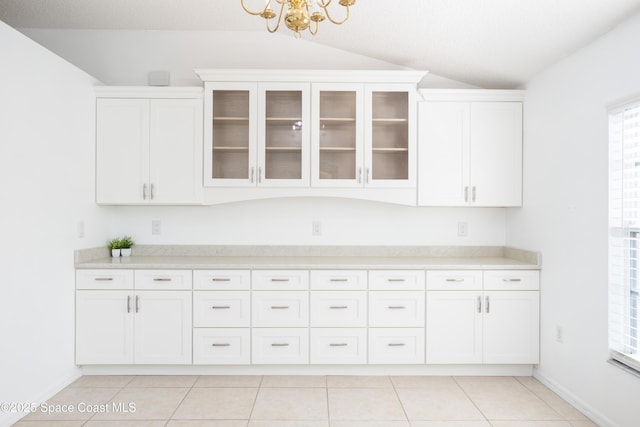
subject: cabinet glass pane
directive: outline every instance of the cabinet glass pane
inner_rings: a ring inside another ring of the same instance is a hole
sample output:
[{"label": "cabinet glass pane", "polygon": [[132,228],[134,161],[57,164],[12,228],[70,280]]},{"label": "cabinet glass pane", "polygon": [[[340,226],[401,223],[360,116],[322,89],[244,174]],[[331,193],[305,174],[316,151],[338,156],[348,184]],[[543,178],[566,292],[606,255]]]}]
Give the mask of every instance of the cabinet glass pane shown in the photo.
[{"label": "cabinet glass pane", "polygon": [[372,169],[372,178],[377,179],[394,180],[392,179],[403,180],[408,179],[408,92],[384,92],[380,91],[372,93],[372,156],[373,160]]},{"label": "cabinet glass pane", "polygon": [[302,91],[266,91],[265,151],[265,179],[301,179],[302,175],[302,131]]},{"label": "cabinet glass pane", "polygon": [[320,133],[319,137],[320,145],[320,179],[355,179],[356,169],[356,91],[322,91],[320,95]]},{"label": "cabinet glass pane", "polygon": [[213,98],[212,143],[212,179],[247,179],[249,172],[249,91],[241,91],[213,90],[212,94]]}]

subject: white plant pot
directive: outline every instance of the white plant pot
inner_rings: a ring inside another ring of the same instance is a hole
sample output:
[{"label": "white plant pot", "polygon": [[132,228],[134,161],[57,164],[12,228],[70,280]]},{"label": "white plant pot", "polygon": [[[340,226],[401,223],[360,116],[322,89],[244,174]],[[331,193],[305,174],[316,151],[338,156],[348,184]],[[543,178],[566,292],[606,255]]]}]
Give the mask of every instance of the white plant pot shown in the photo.
[{"label": "white plant pot", "polygon": [[121,253],[121,249],[111,249],[111,253],[112,257],[120,257]]},{"label": "white plant pot", "polygon": [[130,248],[122,248],[121,250],[121,254],[123,257],[127,257],[131,256],[132,249]]}]

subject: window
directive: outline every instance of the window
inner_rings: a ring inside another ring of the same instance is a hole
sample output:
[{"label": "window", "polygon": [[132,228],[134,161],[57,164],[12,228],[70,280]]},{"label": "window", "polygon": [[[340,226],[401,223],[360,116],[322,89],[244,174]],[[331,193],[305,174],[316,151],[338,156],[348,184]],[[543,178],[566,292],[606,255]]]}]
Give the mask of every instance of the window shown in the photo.
[{"label": "window", "polygon": [[614,108],[609,111],[609,346],[612,358],[640,372],[640,352],[638,331],[639,327],[640,255],[640,100]]}]

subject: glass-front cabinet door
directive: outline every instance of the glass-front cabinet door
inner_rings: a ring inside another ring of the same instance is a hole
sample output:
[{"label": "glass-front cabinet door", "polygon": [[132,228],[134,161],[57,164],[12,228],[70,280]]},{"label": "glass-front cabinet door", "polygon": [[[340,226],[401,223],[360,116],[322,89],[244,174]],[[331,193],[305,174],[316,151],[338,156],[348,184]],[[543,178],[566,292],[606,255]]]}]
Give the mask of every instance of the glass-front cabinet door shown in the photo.
[{"label": "glass-front cabinet door", "polygon": [[312,185],[318,187],[359,187],[363,185],[363,146],[364,140],[363,127],[363,85],[345,83],[325,84],[312,84]]},{"label": "glass-front cabinet door", "polygon": [[305,83],[301,84],[289,83],[265,83],[259,84],[258,133],[258,161],[257,180],[259,186],[273,186],[278,187],[309,186],[310,140],[310,101],[309,97],[310,85]]},{"label": "glass-front cabinet door", "polygon": [[377,187],[404,187],[415,186],[416,138],[416,126],[415,85],[367,85],[365,97],[366,114],[365,155],[365,185]]},{"label": "glass-front cabinet door", "polygon": [[205,185],[212,186],[255,186],[257,179],[256,163],[257,121],[257,83],[206,83],[205,88],[205,94],[207,98],[205,102]]}]

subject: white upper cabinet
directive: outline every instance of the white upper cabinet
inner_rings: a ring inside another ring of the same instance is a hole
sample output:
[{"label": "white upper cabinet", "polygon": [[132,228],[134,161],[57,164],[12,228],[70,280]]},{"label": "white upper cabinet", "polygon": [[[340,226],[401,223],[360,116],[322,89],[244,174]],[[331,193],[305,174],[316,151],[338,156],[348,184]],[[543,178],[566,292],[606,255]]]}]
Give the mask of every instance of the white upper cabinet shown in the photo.
[{"label": "white upper cabinet", "polygon": [[424,206],[520,206],[522,201],[522,91],[494,91],[422,90],[424,101],[419,103],[419,161],[418,204]]},{"label": "white upper cabinet", "polygon": [[97,177],[97,202],[103,204],[200,204],[202,200],[201,172],[202,168],[202,90],[197,88],[172,90],[162,89],[109,87],[96,89],[97,97],[96,137]]}]

